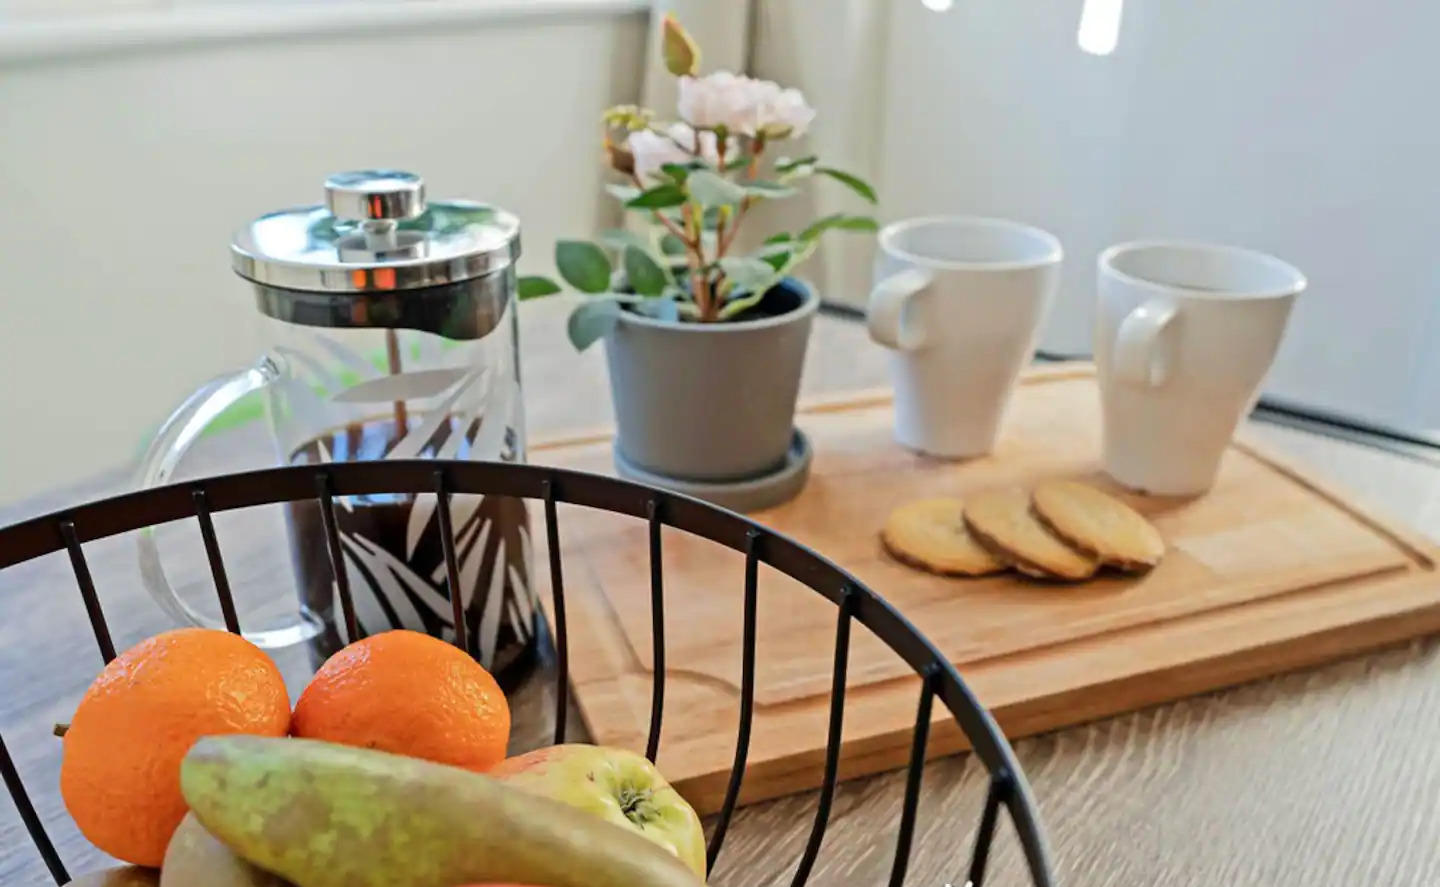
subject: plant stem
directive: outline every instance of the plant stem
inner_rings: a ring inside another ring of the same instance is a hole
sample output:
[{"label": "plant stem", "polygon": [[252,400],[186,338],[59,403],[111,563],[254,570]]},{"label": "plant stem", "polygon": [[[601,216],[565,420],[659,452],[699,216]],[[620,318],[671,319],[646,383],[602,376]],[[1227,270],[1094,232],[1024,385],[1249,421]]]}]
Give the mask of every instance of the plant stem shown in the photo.
[{"label": "plant stem", "polygon": [[[718,255],[725,255],[734,239],[744,216],[753,203],[753,198],[747,194],[740,203],[727,236],[719,236],[718,241]],[[754,181],[758,173],[760,156],[763,152],[764,147],[762,142],[756,141],[746,170],[746,179]]]},{"label": "plant stem", "polygon": [[[397,331],[392,328],[386,330],[386,344],[388,369],[391,375],[399,375],[401,371],[401,355]],[[406,404],[403,399],[397,399],[393,404],[395,424],[399,434],[404,435],[408,429],[408,420]]]},{"label": "plant stem", "polygon": [[[652,210],[652,218],[664,227],[670,233],[682,241],[687,247],[699,251],[699,240],[692,241],[687,234],[657,210]],[[630,177],[635,186],[643,191],[645,187],[639,178],[632,172]]]},{"label": "plant stem", "polygon": [[703,252],[703,220],[695,210],[695,205],[687,203],[682,208],[682,216],[686,224],[686,230],[692,234],[695,245],[692,269],[692,285],[693,293],[702,321],[708,322],[716,319],[717,311],[709,277],[705,270],[707,262]]}]

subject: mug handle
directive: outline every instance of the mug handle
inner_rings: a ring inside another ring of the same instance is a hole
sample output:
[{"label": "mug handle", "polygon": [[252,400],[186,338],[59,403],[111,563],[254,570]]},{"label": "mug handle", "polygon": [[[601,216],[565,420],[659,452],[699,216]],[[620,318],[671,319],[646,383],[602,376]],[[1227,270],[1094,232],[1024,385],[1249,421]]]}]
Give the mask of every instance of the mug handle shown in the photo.
[{"label": "mug handle", "polygon": [[1162,387],[1169,380],[1172,356],[1169,349],[1160,340],[1162,335],[1178,317],[1178,309],[1175,303],[1164,299],[1152,299],[1138,306],[1125,317],[1118,328],[1112,351],[1112,373],[1117,380],[1139,386]]},{"label": "mug handle", "polygon": [[[267,386],[279,378],[279,370],[271,358],[265,357],[248,369],[213,379],[192,393],[164,422],[141,461],[139,487],[145,489],[168,483],[186,454],[214,419],[242,398]],[[206,617],[180,598],[166,576],[155,539],[153,527],[145,527],[138,534],[137,543],[139,566],[143,584],[162,609],[179,623],[225,630],[224,622]],[[245,637],[260,646],[282,646],[315,634],[306,624],[260,632],[244,632]]]},{"label": "mug handle", "polygon": [[906,304],[933,282],[933,274],[923,269],[911,268],[884,278],[876,283],[871,293],[867,315],[867,327],[871,339],[882,346],[901,351],[914,351],[924,346],[924,332],[904,323],[903,316]]}]

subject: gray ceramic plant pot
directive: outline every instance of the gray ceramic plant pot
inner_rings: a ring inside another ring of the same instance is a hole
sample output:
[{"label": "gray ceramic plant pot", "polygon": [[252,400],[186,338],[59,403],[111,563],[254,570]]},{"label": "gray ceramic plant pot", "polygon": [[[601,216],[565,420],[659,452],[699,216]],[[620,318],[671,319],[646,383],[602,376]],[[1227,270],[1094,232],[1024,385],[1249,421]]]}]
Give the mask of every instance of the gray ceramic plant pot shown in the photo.
[{"label": "gray ceramic plant pot", "polygon": [[625,311],[605,343],[617,422],[616,465],[622,475],[699,496],[741,511],[765,507],[793,496],[803,484],[809,461],[808,444],[794,431],[793,422],[806,346],[819,300],[810,284],[788,277],[770,291],[745,320],[711,324],[666,322]]}]

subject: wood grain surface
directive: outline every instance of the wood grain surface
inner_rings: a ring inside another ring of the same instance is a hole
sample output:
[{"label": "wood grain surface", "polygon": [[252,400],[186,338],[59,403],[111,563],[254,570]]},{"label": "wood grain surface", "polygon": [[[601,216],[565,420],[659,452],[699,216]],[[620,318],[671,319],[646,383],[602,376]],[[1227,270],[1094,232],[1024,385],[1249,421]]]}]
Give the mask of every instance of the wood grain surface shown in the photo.
[{"label": "wood grain surface", "polygon": [[[1440,629],[1437,548],[1390,524],[1260,447],[1238,442],[1227,454],[1214,489],[1198,498],[1147,497],[1120,491],[1100,474],[1098,398],[1090,368],[1057,366],[1027,373],[1013,398],[1002,437],[993,455],[960,463],[921,457],[893,443],[889,397],[868,394],[802,411],[797,422],[817,445],[811,479],[799,498],[753,517],[829,556],[895,605],[960,668],[973,691],[1011,737],[1026,735],[1321,661]],[[878,528],[893,507],[915,499],[1035,483],[1053,477],[1077,477],[1120,495],[1153,521],[1170,547],[1162,564],[1142,577],[1112,574],[1074,585],[1035,582],[1013,573],[977,578],[936,577],[896,562],[877,543]],[[742,555],[669,528],[664,535],[667,680],[661,767],[702,813],[718,810],[725,794],[739,712]],[[648,729],[652,678],[648,553],[644,521],[571,507],[561,519],[574,686],[590,731],[604,744],[643,748]],[[821,782],[833,656],[834,606],[794,580],[764,568],[760,583],[754,728],[742,801],[749,802],[813,787]],[[908,758],[918,682],[908,664],[862,629],[852,635],[842,776],[901,767]],[[601,437],[543,449],[537,460],[604,473],[610,465],[610,440]],[[967,746],[948,713],[937,713],[930,752],[937,757]]]},{"label": "wood grain surface", "polygon": [[[1038,798],[1061,884],[1076,887],[1281,887],[1341,884],[1433,887],[1440,879],[1440,645],[1432,639],[1017,741],[1014,747]],[[56,790],[59,756],[49,725],[66,717],[100,663],[64,557],[53,556],[0,572],[0,725],[46,823],[73,872],[105,864],[68,822]],[[1247,432],[1433,538],[1440,538],[1440,473],[1432,465],[1301,431],[1251,423]],[[887,883],[903,782],[903,775],[892,773],[841,784],[812,884],[870,887]],[[908,885],[959,886],[983,798],[984,774],[967,755],[932,762],[926,769]],[[712,883],[726,887],[787,885],[814,816],[815,793],[808,792],[738,810]],[[526,365],[527,406],[541,434],[603,423],[606,410],[598,353],[585,354],[584,372],[564,354],[563,334],[552,349]],[[277,515],[226,515],[216,520],[237,596],[257,613],[293,595],[293,582],[275,556]],[[86,547],[118,646],[124,647],[171,625],[139,587],[131,538],[117,538]],[[864,327],[819,317],[805,377],[808,391],[882,383],[884,354],[865,345]],[[47,885],[48,878],[14,811],[0,798],[0,885]],[[552,675],[541,673],[514,697],[517,748],[542,744],[548,734]],[[198,474],[252,467],[267,449],[253,427],[220,436],[192,467]],[[14,507],[0,508],[0,523],[124,489],[130,475],[118,471]],[[203,592],[204,561],[192,528],[170,528],[178,538],[168,553],[177,583]],[[988,884],[1025,884],[1013,836],[1002,826]],[[307,657],[292,652],[277,657],[295,694],[310,672]],[[555,313],[545,323],[562,330],[563,304],[530,309]]]}]

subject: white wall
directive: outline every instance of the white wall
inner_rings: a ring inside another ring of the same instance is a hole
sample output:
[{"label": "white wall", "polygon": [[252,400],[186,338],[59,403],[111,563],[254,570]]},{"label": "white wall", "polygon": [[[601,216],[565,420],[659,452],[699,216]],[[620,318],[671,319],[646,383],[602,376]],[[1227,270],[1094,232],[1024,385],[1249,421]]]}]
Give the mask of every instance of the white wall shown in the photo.
[{"label": "white wall", "polygon": [[1207,0],[1203,3],[1127,1],[1118,49],[1107,58],[1083,54],[1074,42],[1083,0],[958,0],[950,11],[936,15],[915,2],[894,2],[885,82],[886,138],[881,179],[888,216],[944,211],[1007,215],[1036,223],[1059,234],[1067,251],[1063,296],[1050,321],[1043,345],[1064,352],[1088,352],[1095,255],[1106,244],[1143,235],[1225,240],[1273,252],[1299,266],[1310,278],[1270,381],[1271,394],[1412,429],[1440,429],[1440,252],[1433,246],[1440,228],[1440,117],[1432,111],[1440,67],[1432,36],[1440,29],[1440,5],[1391,0],[1355,4],[1341,0]]},{"label": "white wall", "polygon": [[[522,15],[486,16],[483,2],[416,4],[397,14],[393,7],[294,10],[294,29],[280,17],[237,39],[252,11],[196,11],[192,39],[170,19],[127,20],[105,39],[112,51],[86,50],[84,35],[54,30],[31,44],[0,28],[0,301],[0,349],[6,376],[0,384],[0,501],[8,501],[110,468],[131,458],[172,406],[205,378],[246,363],[258,353],[249,290],[228,269],[231,230],[263,211],[322,199],[321,181],[331,171],[382,164],[424,174],[432,194],[487,199],[521,215],[528,255],[521,267],[548,272],[554,238],[588,232],[613,209],[601,190],[597,150],[599,109],[638,96],[646,25],[643,2],[532,0]],[[513,12],[522,3],[492,0]]]}]

